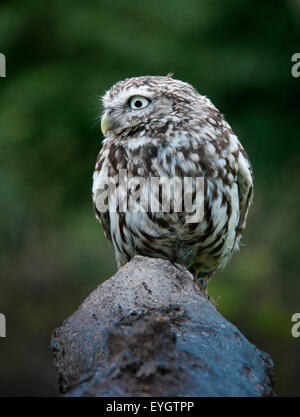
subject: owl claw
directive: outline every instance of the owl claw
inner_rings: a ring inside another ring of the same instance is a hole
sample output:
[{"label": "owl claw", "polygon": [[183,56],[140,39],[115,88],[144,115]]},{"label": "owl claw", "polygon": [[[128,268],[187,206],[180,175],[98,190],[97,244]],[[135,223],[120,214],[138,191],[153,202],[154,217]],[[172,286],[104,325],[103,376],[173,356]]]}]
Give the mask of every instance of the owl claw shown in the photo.
[{"label": "owl claw", "polygon": [[204,278],[196,278],[196,282],[201,292],[203,292],[206,296],[208,295],[207,292],[208,291],[207,288],[207,280]]},{"label": "owl claw", "polygon": [[208,287],[207,282],[208,284],[208,279],[206,278],[194,276],[194,280],[197,289],[200,290],[201,294],[205,296],[212,305],[218,310],[218,305],[217,303],[220,297],[217,298],[217,300],[215,300],[211,297],[208,294]]}]

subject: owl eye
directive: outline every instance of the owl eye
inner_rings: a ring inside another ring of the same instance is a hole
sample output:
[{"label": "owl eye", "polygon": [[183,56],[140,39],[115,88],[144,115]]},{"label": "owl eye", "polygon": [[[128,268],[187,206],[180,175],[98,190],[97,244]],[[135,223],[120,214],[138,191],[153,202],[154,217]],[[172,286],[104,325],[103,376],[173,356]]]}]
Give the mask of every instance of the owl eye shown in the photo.
[{"label": "owl eye", "polygon": [[150,100],[144,97],[140,96],[134,96],[129,99],[129,104],[131,108],[131,109],[136,110],[144,108],[150,103]]}]

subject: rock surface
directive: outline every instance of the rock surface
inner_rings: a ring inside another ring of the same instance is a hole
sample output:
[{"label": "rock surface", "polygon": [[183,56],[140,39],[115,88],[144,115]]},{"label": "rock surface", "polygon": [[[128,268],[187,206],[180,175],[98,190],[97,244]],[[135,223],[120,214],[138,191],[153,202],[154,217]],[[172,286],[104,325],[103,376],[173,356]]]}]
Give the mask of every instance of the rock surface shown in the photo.
[{"label": "rock surface", "polygon": [[69,396],[266,396],[273,396],[273,364],[268,354],[259,350],[245,338],[235,326],[226,320],[208,300],[195,287],[192,275],[184,268],[164,260],[137,256],[123,267],[112,277],[92,292],[75,313],[64,322],[62,326],[54,331],[50,346],[58,373],[59,390]]}]

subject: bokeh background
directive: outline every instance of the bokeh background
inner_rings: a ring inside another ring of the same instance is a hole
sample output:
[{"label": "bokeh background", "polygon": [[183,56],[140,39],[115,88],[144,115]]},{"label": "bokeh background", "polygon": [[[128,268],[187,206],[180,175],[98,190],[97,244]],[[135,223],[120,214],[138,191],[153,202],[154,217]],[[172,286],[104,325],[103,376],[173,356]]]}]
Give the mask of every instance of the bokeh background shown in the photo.
[{"label": "bokeh background", "polygon": [[52,330],[61,324],[96,286],[116,271],[113,253],[94,217],[91,202],[92,173],[102,137],[97,119],[100,111],[99,97],[115,82],[126,77],[142,75],[164,75],[174,71],[174,77],[191,83],[203,94],[208,95],[227,119],[245,147],[253,164],[255,179],[255,200],[250,214],[241,252],[234,257],[226,269],[215,276],[210,285],[210,294],[215,298],[220,295],[219,306],[221,313],[238,327],[253,344],[270,354],[276,366],[277,382],[275,389],[278,395],[300,396],[300,340],[291,336],[291,314],[300,311],[299,249],[300,217],[299,180],[300,176],[299,125],[300,79],[291,76],[291,56],[300,50],[300,1],[170,0],[132,1],[128,0],[106,1],[53,0],[49,2],[21,0],[17,2],[2,0],[0,8],[0,51],[7,56],[7,78],[0,78],[0,248],[0,311],[7,316],[7,339],[0,339],[0,396],[57,395],[56,376],[48,347]]}]

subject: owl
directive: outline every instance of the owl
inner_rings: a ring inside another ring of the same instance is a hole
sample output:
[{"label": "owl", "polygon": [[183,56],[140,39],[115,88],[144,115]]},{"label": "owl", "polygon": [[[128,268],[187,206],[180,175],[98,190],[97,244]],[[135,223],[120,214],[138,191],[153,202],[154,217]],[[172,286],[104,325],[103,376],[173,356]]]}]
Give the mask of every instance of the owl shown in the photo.
[{"label": "owl", "polygon": [[[126,79],[113,85],[102,98],[103,108],[101,127],[105,137],[97,159],[93,179],[93,204],[96,217],[101,224],[106,236],[113,244],[118,267],[124,265],[135,255],[166,259],[189,270],[202,290],[207,294],[207,282],[217,269],[224,267],[238,248],[253,195],[253,178],[251,164],[243,147],[223,116],[206,96],[200,94],[190,84],[172,78],[172,74],[165,76],[144,76]],[[169,179],[171,184],[171,202],[167,210],[162,210],[164,194],[160,183],[154,185],[153,178]],[[138,204],[136,193],[142,178],[144,195],[154,194],[153,200],[158,204]],[[181,195],[188,196],[192,205],[182,204],[180,209],[175,209],[180,199],[171,182],[174,177],[181,183]],[[196,178],[201,180],[202,187],[201,198],[197,197]],[[202,215],[190,220],[198,205],[202,207]],[[103,179],[113,179],[114,186],[103,186]],[[105,210],[98,202],[105,194],[107,205]],[[125,173],[121,184],[120,172]],[[123,186],[125,177],[127,186]]]}]

